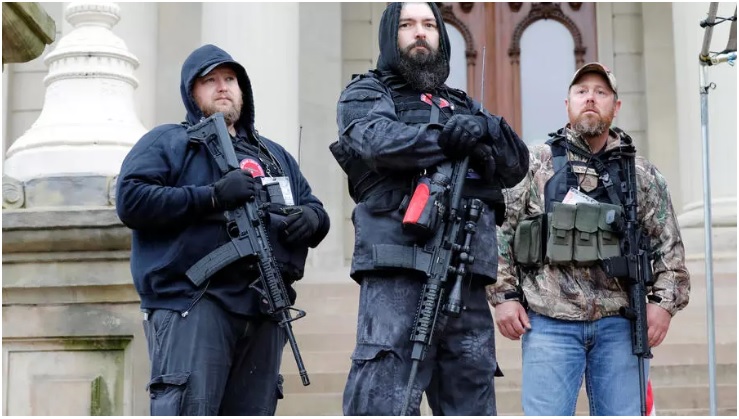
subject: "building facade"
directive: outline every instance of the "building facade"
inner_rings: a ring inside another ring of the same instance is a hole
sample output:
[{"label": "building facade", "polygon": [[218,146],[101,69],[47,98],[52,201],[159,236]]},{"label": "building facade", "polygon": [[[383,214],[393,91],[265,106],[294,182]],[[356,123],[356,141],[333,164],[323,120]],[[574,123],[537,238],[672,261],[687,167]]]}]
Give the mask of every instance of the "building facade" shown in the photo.
[{"label": "building facade", "polygon": [[[183,121],[185,114],[179,91],[181,63],[192,50],[207,42],[220,46],[244,65],[252,81],[257,129],[292,153],[332,218],[332,229],[322,244],[310,252],[305,278],[298,285],[298,305],[310,314],[293,325],[313,384],[302,389],[289,349],[284,360],[287,396],[277,409],[280,414],[341,414],[341,396],[355,334],[358,288],[348,276],[353,243],[352,208],[344,175],[327,148],[336,138],[336,100],[352,75],[373,68],[378,55],[377,34],[383,3],[39,3],[56,22],[57,40],[32,62],[3,66],[3,414],[148,414],[148,361],[136,296],[128,269],[129,235],[116,217],[110,192],[125,152],[145,131],[159,124]],[[666,412],[701,414],[708,408],[707,396],[687,396],[673,388],[706,395],[706,346],[702,159],[698,56],[705,31],[698,24],[706,15],[708,3],[441,3],[452,41],[452,74],[448,83],[478,97],[491,112],[505,116],[528,144],[538,144],[567,121],[564,103],[570,76],[585,62],[600,61],[612,69],[618,80],[622,110],[614,123],[633,136],[639,153],[654,162],[667,179],[683,233],[694,292],[688,309],[676,317],[665,347],[655,349],[655,389]],[[717,361],[723,368],[719,396],[720,413],[736,413],[736,113],[736,69],[725,64],[709,68],[710,89],[708,106],[716,310],[723,322],[717,331]],[[85,45],[120,64],[115,76],[92,72],[97,84],[86,84],[84,68],[72,74],[63,94],[56,64],[66,57],[59,52]],[[521,413],[515,374],[520,373],[520,348],[499,338],[502,367],[512,371],[499,387],[498,410],[502,413]],[[728,38],[729,24],[716,26],[710,51],[722,51]],[[719,3],[719,17],[735,14],[736,3]],[[686,359],[668,355],[672,350],[693,352]],[[70,134],[59,135],[61,122]],[[47,401],[49,390],[60,396]]]}]

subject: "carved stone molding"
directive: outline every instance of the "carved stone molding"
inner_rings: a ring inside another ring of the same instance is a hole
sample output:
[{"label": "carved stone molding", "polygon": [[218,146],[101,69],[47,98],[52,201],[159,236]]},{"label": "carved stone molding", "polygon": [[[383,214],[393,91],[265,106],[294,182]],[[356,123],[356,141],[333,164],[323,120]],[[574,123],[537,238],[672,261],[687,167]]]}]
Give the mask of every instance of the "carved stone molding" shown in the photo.
[{"label": "carved stone molding", "polygon": [[15,178],[3,174],[2,181],[2,209],[15,209],[22,208],[25,203],[25,193],[24,184]]},{"label": "carved stone molding", "polygon": [[440,5],[440,11],[443,19],[446,24],[450,24],[460,31],[465,42],[465,55],[467,59],[467,66],[474,66],[477,55],[474,44],[474,39],[471,32],[466,24],[455,15],[451,4]]},{"label": "carved stone molding", "polygon": [[512,12],[516,13],[520,11],[523,5],[523,2],[509,2],[508,5]]},{"label": "carved stone molding", "polygon": [[584,63],[584,59],[586,48],[583,43],[582,35],[576,23],[561,10],[560,3],[532,3],[531,8],[528,15],[517,24],[514,30],[510,48],[508,52],[512,64],[517,64],[520,60],[520,42],[525,29],[536,21],[544,19],[552,19],[564,25],[572,35],[575,47],[573,52],[575,56],[576,64],[576,68],[581,67]]}]

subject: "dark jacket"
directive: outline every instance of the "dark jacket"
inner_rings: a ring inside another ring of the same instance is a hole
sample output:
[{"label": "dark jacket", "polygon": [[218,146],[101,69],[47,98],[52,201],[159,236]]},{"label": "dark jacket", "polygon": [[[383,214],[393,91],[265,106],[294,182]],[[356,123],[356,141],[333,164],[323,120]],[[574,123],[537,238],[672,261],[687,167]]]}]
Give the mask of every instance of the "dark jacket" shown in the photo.
[{"label": "dark jacket", "polygon": [[[378,270],[377,256],[379,248],[385,245],[413,246],[424,244],[417,237],[403,230],[402,225],[403,214],[399,209],[403,196],[411,194],[415,179],[423,170],[430,169],[447,159],[438,144],[438,138],[448,117],[458,113],[482,115],[487,120],[488,131],[484,140],[492,146],[497,169],[492,184],[485,185],[490,188],[512,187],[524,177],[528,169],[528,149],[502,118],[490,114],[463,92],[442,86],[434,94],[445,98],[457,106],[445,108],[439,123],[413,123],[403,116],[409,98],[416,97],[420,103],[420,92],[408,93],[410,88],[399,73],[398,65],[400,53],[396,43],[401,3],[393,3],[385,10],[380,25],[380,55],[377,69],[354,79],[341,94],[337,109],[339,140],[330,148],[347,173],[359,163],[383,178],[380,182],[396,185],[389,188],[379,188],[383,193],[367,197],[352,196],[358,201],[353,214],[355,230],[355,244],[351,273],[353,278],[358,279],[360,272]],[[470,271],[484,283],[493,283],[497,270],[497,248],[495,214],[487,204],[478,223],[477,233],[473,236],[471,246],[475,261]],[[436,4],[429,3],[436,18],[440,34],[440,49],[448,61],[450,54],[449,40]]]},{"label": "dark jacket", "polygon": [[[235,262],[217,273],[198,290],[184,275],[187,269],[203,257],[229,240],[222,214],[213,209],[211,196],[214,182],[222,177],[213,159],[205,148],[189,143],[185,124],[167,124],[156,127],[142,137],[133,147],[123,162],[117,185],[117,212],[123,223],[132,229],[131,269],[135,285],[145,309],[164,308],[186,312],[206,291],[230,295],[224,302],[232,312],[254,314],[256,308],[251,306],[257,299],[254,291],[248,289],[247,279],[255,279],[254,265],[243,260]],[[252,90],[246,71],[224,51],[212,45],[205,45],[194,51],[183,64],[181,76],[181,94],[187,113],[187,123],[196,125],[204,116],[192,98],[191,90],[194,81],[203,69],[215,63],[229,61],[237,73],[244,103],[241,116],[236,124],[239,131],[246,132],[249,141],[255,144],[259,143],[268,150],[289,179],[295,205],[308,205],[319,215],[320,227],[305,245],[315,247],[327,234],[329,227],[328,216],[321,203],[312,193],[294,158],[279,144],[258,135],[254,127],[254,111]],[[278,238],[271,234],[272,248],[279,248]],[[287,283],[300,278],[302,270],[295,277],[285,278]],[[280,222],[272,217],[272,222]]]}]

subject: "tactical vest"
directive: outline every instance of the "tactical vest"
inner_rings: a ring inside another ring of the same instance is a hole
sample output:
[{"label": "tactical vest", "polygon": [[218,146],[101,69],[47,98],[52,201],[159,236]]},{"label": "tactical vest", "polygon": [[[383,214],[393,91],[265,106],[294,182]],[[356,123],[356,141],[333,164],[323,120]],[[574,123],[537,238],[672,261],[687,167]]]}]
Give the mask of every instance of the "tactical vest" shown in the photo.
[{"label": "tactical vest", "polygon": [[[331,151],[348,176],[349,192],[355,203],[364,202],[369,206],[378,210],[386,210],[398,208],[405,197],[411,193],[414,186],[414,180],[418,173],[414,172],[382,174],[374,172],[366,165],[347,147],[343,147],[337,142],[330,146]],[[356,78],[373,77],[378,79],[388,88],[395,106],[396,114],[400,122],[413,126],[428,124],[444,125],[453,114],[470,115],[471,111],[467,106],[466,95],[463,91],[451,88],[444,88],[444,95],[420,93],[403,82],[396,75],[383,76],[370,72]],[[505,208],[502,193],[499,189],[493,189],[478,179],[466,179],[463,197],[475,197],[482,200],[490,207],[496,209],[498,225],[502,224]]]},{"label": "tactical vest", "polygon": [[[526,218],[519,223],[514,238],[514,255],[517,263],[523,267],[538,268],[543,264],[588,266],[610,257],[621,255],[620,242],[624,202],[623,189],[628,187],[622,175],[622,159],[611,150],[600,155],[594,155],[578,146],[567,142],[564,129],[552,134],[547,143],[552,151],[553,176],[546,182],[544,190],[545,213]],[[594,167],[598,176],[598,186],[585,194],[598,203],[581,202],[574,205],[561,203],[571,188],[578,189],[579,182],[573,168],[579,165],[585,168]],[[568,150],[586,159],[587,163],[568,160]]]}]

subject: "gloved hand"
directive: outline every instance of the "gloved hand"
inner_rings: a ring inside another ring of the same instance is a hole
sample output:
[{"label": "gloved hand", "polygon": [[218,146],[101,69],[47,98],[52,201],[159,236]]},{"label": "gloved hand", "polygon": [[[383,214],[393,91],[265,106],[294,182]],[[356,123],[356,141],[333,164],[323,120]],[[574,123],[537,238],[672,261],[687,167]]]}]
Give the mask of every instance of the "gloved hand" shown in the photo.
[{"label": "gloved hand", "polygon": [[261,182],[251,176],[250,172],[239,169],[236,169],[229,172],[214,184],[213,193],[213,199],[214,208],[218,210],[231,210],[245,203],[254,196],[261,187]]},{"label": "gloved hand", "polygon": [[282,221],[283,225],[280,230],[280,239],[287,244],[301,245],[317,231],[320,222],[318,214],[313,209],[308,206],[296,206],[294,211]]},{"label": "gloved hand", "polygon": [[439,145],[444,153],[451,158],[460,158],[468,155],[477,143],[485,134],[485,126],[478,117],[470,115],[454,115],[446,122],[438,141]]},{"label": "gloved hand", "polygon": [[496,165],[493,154],[493,150],[490,145],[478,142],[470,153],[470,165],[481,177],[486,183],[492,183],[496,169]]}]

